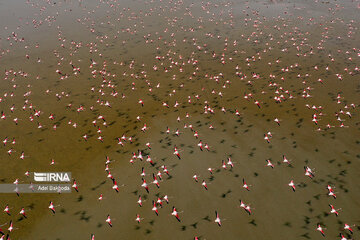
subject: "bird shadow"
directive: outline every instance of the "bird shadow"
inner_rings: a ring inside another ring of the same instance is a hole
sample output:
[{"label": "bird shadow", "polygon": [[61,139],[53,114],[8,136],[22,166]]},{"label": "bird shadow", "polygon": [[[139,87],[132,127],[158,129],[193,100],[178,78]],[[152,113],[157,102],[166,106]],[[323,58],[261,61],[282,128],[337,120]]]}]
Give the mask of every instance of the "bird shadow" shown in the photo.
[{"label": "bird shadow", "polygon": [[230,194],[232,191],[229,189],[227,192],[222,194],[221,196],[222,198],[226,198],[228,194]]},{"label": "bird shadow", "polygon": [[255,219],[253,219],[248,223],[254,225],[254,226],[258,226],[257,225],[255,221]]},{"label": "bird shadow", "polygon": [[32,209],[30,210],[34,209],[35,205],[36,204],[32,203],[26,207],[30,209]]},{"label": "bird shadow", "polygon": [[204,217],[203,220],[210,222],[211,222],[211,221],[208,215]]},{"label": "bird shadow", "polygon": [[191,226],[195,229],[197,229],[197,226],[198,222],[196,222],[190,225]]},{"label": "bird shadow", "polygon": [[285,221],[284,226],[291,227],[292,227],[291,223],[290,222],[286,222]]},{"label": "bird shadow", "polygon": [[304,233],[306,234],[301,234],[303,235],[299,236],[307,239],[312,239],[309,237],[309,233]]},{"label": "bird shadow", "polygon": [[101,186],[105,184],[106,182],[107,181],[102,181],[101,183],[96,186],[91,188],[92,192],[93,191],[97,189]]},{"label": "bird shadow", "polygon": [[138,196],[138,190],[136,190],[132,192],[135,196]]},{"label": "bird shadow", "polygon": [[77,198],[77,202],[80,202],[84,200],[82,199],[84,199],[82,195],[81,195]]}]

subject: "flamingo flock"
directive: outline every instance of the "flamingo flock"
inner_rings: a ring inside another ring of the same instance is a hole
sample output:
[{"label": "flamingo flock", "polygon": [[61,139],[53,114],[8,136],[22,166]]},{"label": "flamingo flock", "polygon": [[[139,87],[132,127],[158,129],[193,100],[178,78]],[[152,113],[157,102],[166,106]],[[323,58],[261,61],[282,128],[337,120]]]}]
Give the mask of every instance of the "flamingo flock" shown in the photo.
[{"label": "flamingo flock", "polygon": [[[34,193],[0,193],[0,203],[4,209],[0,221],[0,239],[280,239],[356,239],[359,229],[358,186],[359,154],[358,125],[360,61],[359,30],[360,2],[340,2],[301,1],[294,3],[279,1],[201,1],[145,0],[127,1],[111,0],[71,1],[29,0],[18,4],[25,8],[21,17],[11,16],[0,8],[0,15],[9,16],[9,21],[0,23],[0,106],[2,183],[29,184]],[[48,194],[35,192],[31,173],[38,171],[72,171],[72,193],[57,192]],[[10,0],[1,4],[16,12]]]}]

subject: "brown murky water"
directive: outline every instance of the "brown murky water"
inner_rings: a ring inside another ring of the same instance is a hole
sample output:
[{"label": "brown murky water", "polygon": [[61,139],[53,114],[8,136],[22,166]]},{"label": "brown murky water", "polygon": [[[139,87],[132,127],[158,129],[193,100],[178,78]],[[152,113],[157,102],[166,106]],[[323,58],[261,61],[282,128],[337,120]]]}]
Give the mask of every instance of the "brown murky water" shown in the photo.
[{"label": "brown murky water", "polygon": [[[28,183],[32,181],[24,172],[70,171],[80,188],[70,194],[0,194],[0,207],[10,206],[10,215],[3,212],[0,217],[3,232],[12,239],[90,239],[92,233],[96,239],[195,239],[281,239],[322,239],[316,224],[323,226],[326,239],[358,238],[359,232],[359,150],[359,31],[360,1],[207,1],[98,1],[16,1],[2,0],[0,4],[0,105],[2,113],[0,139],[8,142],[0,147],[1,183]],[[119,186],[119,193],[112,189],[113,183],[105,170],[106,155],[110,158],[109,170]],[[167,195],[170,203],[162,200],[162,208],[158,203],[159,217],[152,210],[152,202]],[[163,174],[158,188],[150,182],[159,171]],[[144,178],[149,185],[149,194],[142,186],[142,167],[146,174]],[[253,210],[251,216],[239,206],[241,200]],[[304,166],[310,167],[315,175],[312,179],[305,175]],[[171,214],[173,205],[179,211],[180,222]],[[141,150],[145,160],[130,159]],[[329,196],[328,185],[333,186],[337,199]],[[223,222],[220,228],[215,222],[215,210]],[[337,217],[330,210],[329,203],[340,211]],[[48,207],[52,200],[57,214],[52,214]],[[209,151],[198,147],[199,141],[209,146]],[[179,149],[181,160],[173,154],[175,146]],[[296,185],[295,193],[288,184],[292,179]],[[352,227],[353,234],[343,228],[345,223]],[[105,221],[109,213],[112,221],[112,228]],[[269,131],[272,135],[268,144],[264,137]],[[146,161],[146,155],[151,155],[154,165]],[[143,201],[142,208],[136,203],[140,195]],[[18,214],[24,207],[27,219]],[[270,160],[275,168],[268,168],[266,160]],[[290,160],[290,165],[283,162],[283,155]],[[249,186],[249,192],[243,186],[243,178]],[[169,177],[163,170],[162,165],[169,169]],[[12,220],[14,231],[7,230]],[[125,135],[122,147],[118,139]],[[137,213],[141,219],[140,224],[135,221]],[[208,191],[201,185],[205,179]],[[200,182],[193,180],[196,173]],[[145,123],[148,129],[142,132]],[[273,119],[279,119],[279,126]],[[101,193],[104,200],[98,200]]]}]

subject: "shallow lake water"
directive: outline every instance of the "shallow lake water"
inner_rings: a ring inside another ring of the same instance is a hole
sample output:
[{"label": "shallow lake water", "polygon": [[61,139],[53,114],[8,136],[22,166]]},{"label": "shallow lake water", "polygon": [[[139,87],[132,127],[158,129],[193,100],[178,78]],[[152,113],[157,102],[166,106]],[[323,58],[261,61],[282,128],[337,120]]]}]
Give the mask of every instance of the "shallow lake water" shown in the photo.
[{"label": "shallow lake water", "polygon": [[[73,188],[72,193],[0,193],[0,208],[9,207],[9,213],[0,213],[0,225],[5,236],[14,239],[115,239],[323,239],[317,228],[322,226],[326,239],[357,239],[359,234],[360,159],[359,116],[360,64],[359,1],[231,1],[107,0],[49,1],[36,0],[20,1],[0,0],[0,107],[1,113],[0,184],[34,182],[32,172],[70,172],[78,187],[78,192]],[[215,211],[220,215],[221,227],[215,221]],[[179,221],[172,215],[174,206],[179,214]],[[251,214],[241,207],[240,202],[251,208]],[[158,217],[152,209],[158,199]],[[55,207],[55,215],[49,208],[50,200]],[[144,179],[148,185],[149,193],[142,185]],[[112,227],[105,221],[110,214]],[[154,175],[160,183],[158,188],[154,182]],[[339,215],[330,212],[332,205]],[[19,213],[24,207],[26,218]],[[136,202],[141,196],[142,207]],[[289,184],[293,180],[295,192]],[[353,233],[343,227],[349,225]],[[118,193],[113,187],[116,180]],[[149,155],[153,163],[146,161]]]}]

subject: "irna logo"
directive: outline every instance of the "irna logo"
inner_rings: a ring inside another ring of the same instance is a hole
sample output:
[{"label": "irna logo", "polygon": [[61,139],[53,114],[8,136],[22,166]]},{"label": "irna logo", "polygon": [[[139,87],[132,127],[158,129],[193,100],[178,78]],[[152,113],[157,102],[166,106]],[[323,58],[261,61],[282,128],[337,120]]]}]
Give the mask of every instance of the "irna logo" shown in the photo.
[{"label": "irna logo", "polygon": [[39,182],[70,182],[71,177],[71,173],[69,172],[52,172],[42,173],[34,172],[34,181]]}]

